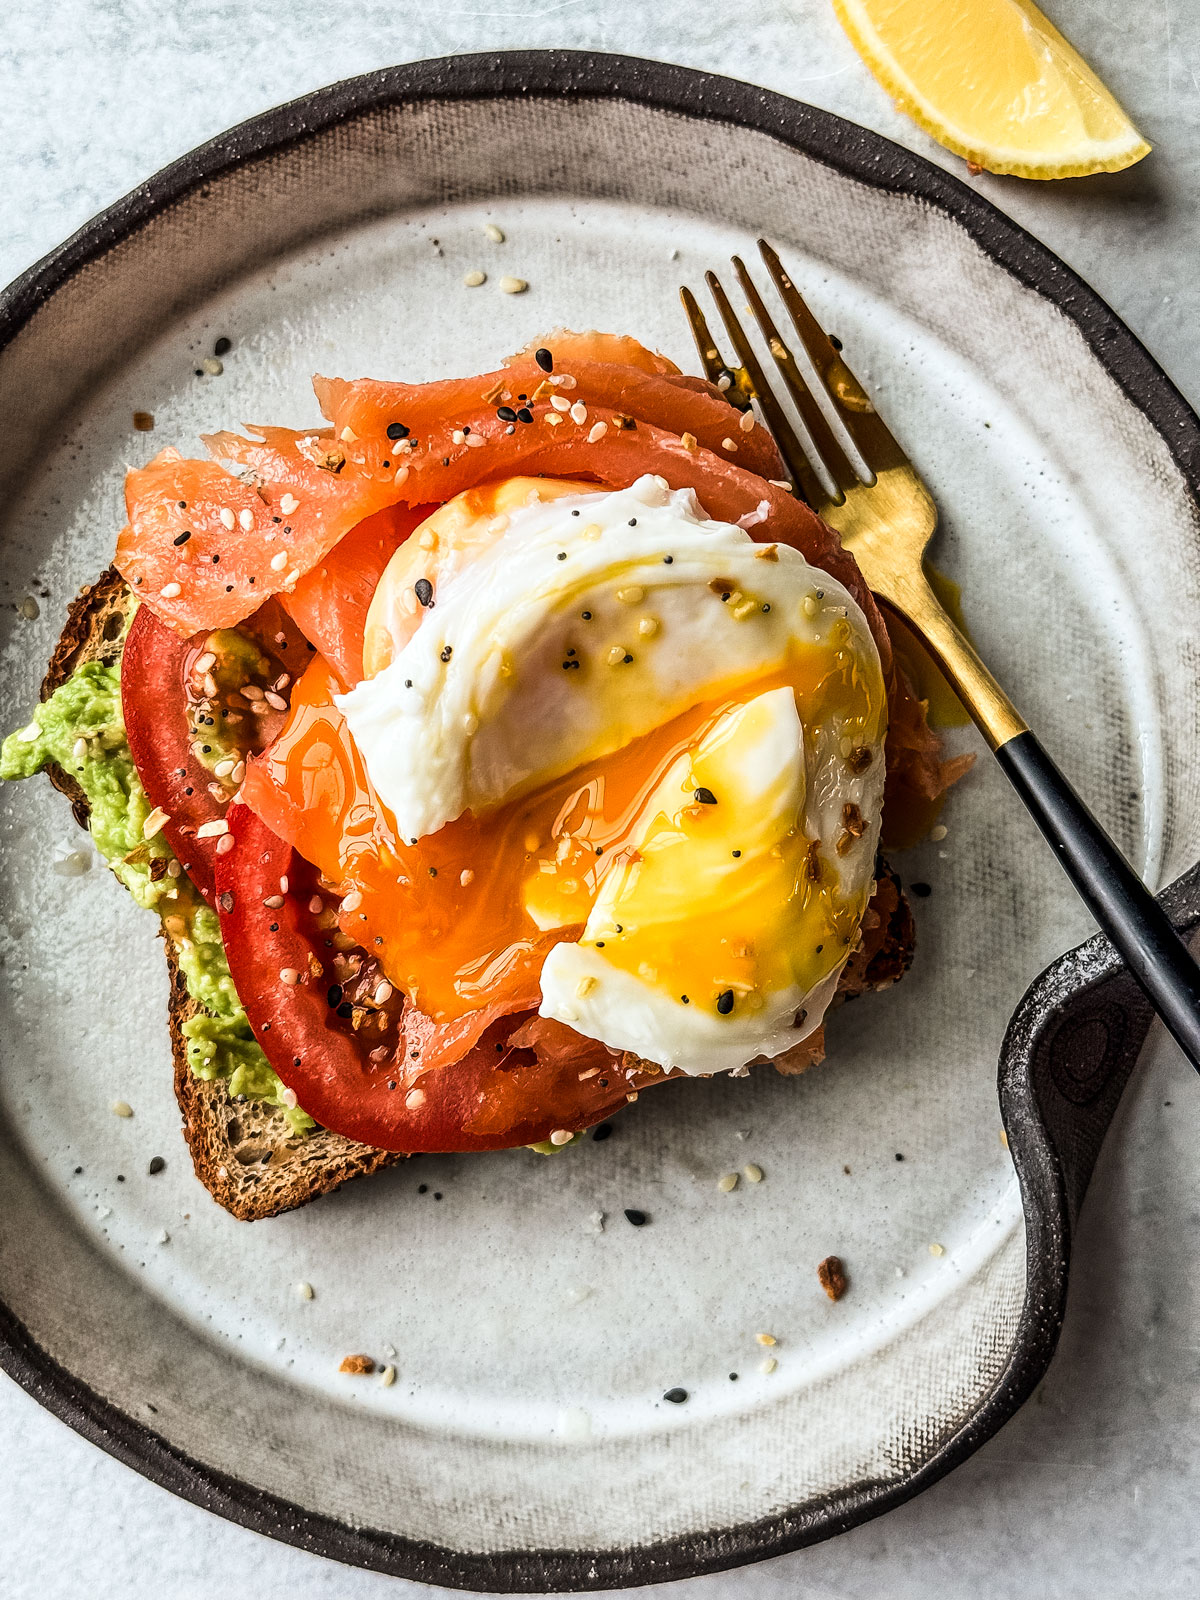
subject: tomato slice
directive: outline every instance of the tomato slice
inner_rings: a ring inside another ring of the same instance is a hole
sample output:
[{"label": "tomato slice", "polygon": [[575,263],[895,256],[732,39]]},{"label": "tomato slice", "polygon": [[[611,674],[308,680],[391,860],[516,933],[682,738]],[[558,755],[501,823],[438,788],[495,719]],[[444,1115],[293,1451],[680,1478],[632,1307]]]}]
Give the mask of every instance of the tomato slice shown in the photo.
[{"label": "tomato slice", "polygon": [[[231,974],[256,1036],[275,1071],[317,1122],[355,1141],[405,1153],[489,1150],[538,1143],[558,1130],[579,1131],[615,1113],[641,1089],[666,1080],[666,1073],[629,1072],[605,1049],[581,1038],[573,1052],[569,1031],[526,1016],[496,1019],[458,1060],[433,1070],[411,1071],[411,1054],[431,1025],[394,990],[381,999],[372,958],[338,933],[315,870],[248,808],[235,802],[226,817],[235,846],[216,859],[217,902]],[[355,966],[353,978],[338,976]]]},{"label": "tomato slice", "polygon": [[436,507],[395,505],[373,514],[350,531],[315,567],[299,579],[292,592],[281,597],[286,610],[307,638],[334,669],[344,689],[359,683],[363,674],[363,640],[367,614],[378,580],[397,548]]},{"label": "tomato slice", "polygon": [[[237,784],[217,780],[213,761],[204,761],[204,728],[221,724],[222,744],[251,756],[272,742],[283,726],[284,713],[272,707],[256,717],[243,697],[239,710],[212,704],[202,698],[204,673],[195,673],[211,642],[207,631],[186,640],[160,621],[147,606],[139,606],[125,643],[121,668],[122,708],[131,755],[152,806],[164,811],[163,833],[205,900],[213,904],[216,837],[200,834],[203,825],[220,821]],[[296,678],[312,658],[303,639],[275,603],[269,603],[238,630],[252,652],[262,655],[264,683]],[[199,696],[190,692],[193,685],[202,688]],[[236,727],[229,722],[230,711],[238,720]]]}]

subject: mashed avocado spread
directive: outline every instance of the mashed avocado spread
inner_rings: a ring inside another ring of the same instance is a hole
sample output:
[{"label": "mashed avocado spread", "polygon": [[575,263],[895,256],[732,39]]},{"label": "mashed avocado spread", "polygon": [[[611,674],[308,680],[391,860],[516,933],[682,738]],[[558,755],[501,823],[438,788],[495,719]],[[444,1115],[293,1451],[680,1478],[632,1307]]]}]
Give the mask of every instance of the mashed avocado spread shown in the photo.
[{"label": "mashed avocado spread", "polygon": [[97,849],[140,906],[157,911],[172,942],[190,995],[206,1012],[183,1023],[188,1063],[200,1079],[226,1078],[231,1093],[263,1101],[280,1108],[296,1133],[306,1132],[316,1125],[304,1111],[283,1104],[284,1087],[255,1040],[229,971],[216,914],[198,896],[161,832],[146,840],[143,828],[152,811],[128,748],[121,710],[119,667],[93,661],[82,664],[51,698],[38,706],[29,725],[6,738],[0,748],[0,779],[28,778],[52,762],[77,780],[90,806],[90,831]]}]

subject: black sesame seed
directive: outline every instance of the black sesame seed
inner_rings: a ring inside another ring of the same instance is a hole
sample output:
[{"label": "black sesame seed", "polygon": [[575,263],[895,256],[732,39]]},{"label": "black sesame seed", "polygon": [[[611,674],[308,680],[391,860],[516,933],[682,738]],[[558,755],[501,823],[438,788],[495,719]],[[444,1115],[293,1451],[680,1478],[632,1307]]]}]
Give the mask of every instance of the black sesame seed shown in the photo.
[{"label": "black sesame seed", "polygon": [[446,456],[442,458],[442,465],[447,468],[450,464],[450,458]]},{"label": "black sesame seed", "polygon": [[611,1124],[607,1123],[603,1123],[592,1129],[592,1138],[594,1142],[602,1142],[611,1136],[612,1130]]},{"label": "black sesame seed", "polygon": [[925,882],[915,882],[910,885],[911,892],[921,898],[926,898],[930,896],[932,892],[931,885]]},{"label": "black sesame seed", "polygon": [[895,1160],[898,1162],[902,1162],[905,1158],[902,1153],[897,1152],[895,1155]]},{"label": "black sesame seed", "polygon": [[408,438],[410,430],[406,425],[398,422],[394,422],[387,425],[386,434],[389,439],[394,441]]},{"label": "black sesame seed", "polygon": [[148,1171],[149,1175],[155,1175],[164,1170],[166,1163],[164,1158],[160,1156],[156,1156],[150,1159],[148,1166]]},{"label": "black sesame seed", "polygon": [[573,509],[571,512],[571,516],[575,517],[579,517],[581,515],[581,511],[578,509]]},{"label": "black sesame seed", "polygon": [[582,611],[581,616],[582,620],[588,621],[592,620],[592,613],[589,611]]},{"label": "black sesame seed", "polygon": [[533,422],[533,411],[527,406],[522,406],[516,413],[517,420],[522,423],[528,424]]},{"label": "black sesame seed", "polygon": [[347,1020],[351,1018],[353,1011],[353,1007],[350,1001],[345,1001],[336,1008],[338,1017]]},{"label": "black sesame seed", "polygon": [[735,849],[731,853],[733,858],[740,858],[742,853],[740,850]]},{"label": "black sesame seed", "polygon": [[382,468],[386,470],[390,468],[390,460],[384,459],[381,464]]},{"label": "black sesame seed", "polygon": [[688,1398],[688,1392],[681,1387],[676,1386],[666,1391],[663,1396],[664,1401],[674,1404],[681,1404],[686,1402]]},{"label": "black sesame seed", "polygon": [[497,407],[497,416],[499,420],[508,423],[515,422],[517,418],[517,413],[515,409],[507,405],[501,405]]},{"label": "black sesame seed", "polygon": [[232,593],[234,586],[231,584],[225,586],[227,593]]},{"label": "black sesame seed", "polygon": [[186,530],[173,539],[173,545],[177,547],[181,546],[187,542],[191,536],[191,530]]},{"label": "black sesame seed", "polygon": [[276,922],[274,922],[269,925],[269,931],[274,932],[279,930],[279,924]]},{"label": "black sesame seed", "polygon": [[416,597],[423,607],[428,607],[432,604],[433,594],[433,586],[427,578],[419,578],[414,585]]},{"label": "black sesame seed", "polygon": [[233,911],[235,904],[235,894],[231,891],[224,891],[218,898],[219,909],[227,915]]},{"label": "black sesame seed", "polygon": [[413,688],[413,680],[407,679],[403,681],[406,688]]},{"label": "black sesame seed", "polygon": [[567,551],[557,553],[557,559],[560,561],[565,561],[567,558]]},{"label": "black sesame seed", "polygon": [[628,520],[628,526],[633,527],[637,526],[637,518],[633,518]]},{"label": "black sesame seed", "polygon": [[685,995],[680,995],[681,1003],[686,1005],[690,1004],[690,1000],[689,996]]},{"label": "black sesame seed", "polygon": [[335,983],[328,988],[327,995],[327,1001],[330,1008],[335,1010],[341,1005],[344,995],[343,985]]},{"label": "black sesame seed", "polygon": [[437,869],[432,866],[428,868],[428,875],[432,878],[437,878]]},{"label": "black sesame seed", "polygon": [[761,608],[763,613],[769,613],[771,609],[770,603],[764,603]]},{"label": "black sesame seed", "polygon": [[394,1091],[397,1087],[397,1082],[394,1080],[387,1080],[387,1087],[389,1091]]},{"label": "black sesame seed", "polygon": [[428,1185],[423,1183],[418,1186],[418,1194],[424,1194],[428,1192]]},{"label": "black sesame seed", "polygon": [[228,353],[232,348],[232,342],[228,337],[222,336],[215,341],[213,349],[215,357],[221,357]]},{"label": "black sesame seed", "polygon": [[452,656],[452,646],[448,645],[443,648],[440,654],[440,658],[442,662],[449,662]]},{"label": "black sesame seed", "polygon": [[718,1012],[723,1015],[727,1015],[732,1012],[734,1005],[734,996],[732,990],[726,990],[719,995],[716,1002],[716,1008]]},{"label": "black sesame seed", "polygon": [[116,1181],[120,1183],[125,1183],[125,1174],[116,1174]]},{"label": "black sesame seed", "polygon": [[663,558],[663,564],[673,564],[674,557],[670,555],[668,555]]},{"label": "black sesame seed", "polygon": [[631,664],[634,659],[632,655],[627,653],[623,658],[623,664]]},{"label": "black sesame seed", "polygon": [[443,1197],[442,1192],[435,1191],[433,1197],[435,1201],[441,1201]]},{"label": "black sesame seed", "polygon": [[604,851],[604,847],[601,845],[597,845],[595,848],[595,855],[602,855]]},{"label": "black sesame seed", "polygon": [[302,1058],[296,1055],[293,1059],[293,1065],[298,1068],[302,1065]]},{"label": "black sesame seed", "polygon": [[544,371],[548,373],[553,372],[553,357],[549,349],[542,347],[535,351],[534,359],[539,367]]},{"label": "black sesame seed", "polygon": [[817,945],[815,953],[820,954],[823,950],[823,943]]},{"label": "black sesame seed", "polygon": [[635,1227],[639,1227],[643,1226],[647,1223],[648,1219],[645,1213],[637,1209],[625,1208],[624,1215],[631,1225]]},{"label": "black sesame seed", "polygon": [[841,351],[843,347],[842,342],[836,335],[829,334],[829,342],[836,350]]},{"label": "black sesame seed", "polygon": [[716,798],[712,791],[706,787],[702,786],[698,786],[695,791],[695,798],[698,803],[706,805],[713,805],[717,804]]}]

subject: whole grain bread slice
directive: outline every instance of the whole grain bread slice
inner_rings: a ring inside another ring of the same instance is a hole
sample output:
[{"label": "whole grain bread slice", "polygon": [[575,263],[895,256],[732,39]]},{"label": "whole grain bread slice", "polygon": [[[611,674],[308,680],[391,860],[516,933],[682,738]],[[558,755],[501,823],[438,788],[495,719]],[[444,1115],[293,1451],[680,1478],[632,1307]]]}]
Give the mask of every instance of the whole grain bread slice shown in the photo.
[{"label": "whole grain bread slice", "polygon": [[[168,1021],[174,1061],[174,1087],[197,1176],[219,1204],[240,1220],[257,1220],[285,1212],[407,1157],[357,1143],[325,1129],[297,1137],[280,1111],[262,1102],[232,1098],[224,1080],[198,1080],[187,1063],[182,1024],[200,1009],[188,994],[169,939],[164,941],[170,980]],[[897,981],[911,964],[916,936],[912,913],[895,872],[880,857],[876,892],[862,924],[863,939],[844,970],[837,997],[840,1002]],[[45,700],[86,660],[117,663],[132,602],[131,591],[118,573],[111,568],[94,584],[83,589],[73,602],[41,688]],[[823,1029],[819,1029],[775,1064],[785,1075],[803,1071],[823,1058]],[[47,768],[51,781],[69,800],[77,822],[86,829],[90,815],[87,800],[76,780],[57,766]]]},{"label": "whole grain bread slice", "polygon": [[[286,1212],[334,1190],[346,1182],[406,1159],[403,1155],[362,1145],[323,1128],[299,1137],[279,1110],[266,1103],[231,1097],[226,1081],[197,1079],[187,1063],[182,1024],[200,1009],[188,993],[170,941],[163,939],[170,979],[168,1022],[174,1061],[174,1087],[197,1177],[219,1204],[240,1220],[257,1220]],[[119,657],[131,603],[131,591],[112,568],[95,583],[82,591],[72,604],[42,686],[41,697],[46,700],[80,664],[93,659],[112,666]],[[75,779],[58,767],[47,768],[52,783],[69,799],[77,822],[86,828],[89,817],[87,800]]]}]

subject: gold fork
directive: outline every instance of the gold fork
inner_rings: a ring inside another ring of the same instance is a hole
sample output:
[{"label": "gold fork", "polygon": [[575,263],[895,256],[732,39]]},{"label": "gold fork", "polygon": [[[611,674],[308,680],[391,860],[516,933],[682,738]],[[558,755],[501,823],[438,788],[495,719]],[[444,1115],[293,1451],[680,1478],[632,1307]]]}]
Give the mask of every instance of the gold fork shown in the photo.
[{"label": "gold fork", "polygon": [[901,615],[932,651],[1091,912],[1194,1067],[1200,1070],[1200,970],[1162,909],[1043,748],[1000,685],[942,605],[925,575],[924,556],[938,519],[931,495],[844,359],[840,344],[825,334],[769,243],[757,242],[765,266],[830,407],[869,471],[865,476],[856,468],[816,397],[813,381],[803,374],[741,258],[732,258],[736,280],[774,362],[781,388],[794,404],[810,439],[811,460],[715,273],[704,275],[738,360],[724,362],[693,294],[686,286],[680,292],[706,376],[744,411],[756,401],[795,486],[852,553],[875,596]]}]

